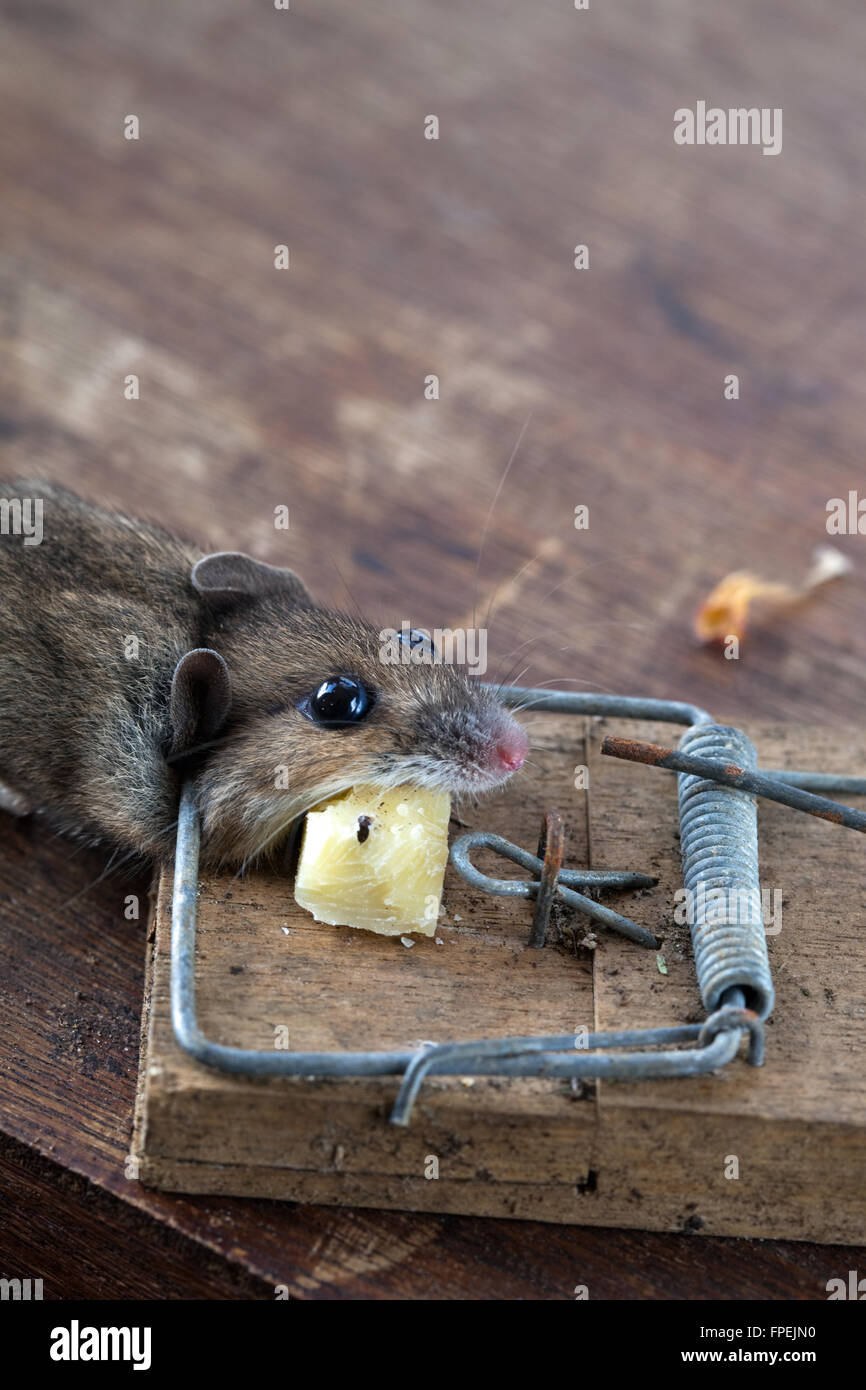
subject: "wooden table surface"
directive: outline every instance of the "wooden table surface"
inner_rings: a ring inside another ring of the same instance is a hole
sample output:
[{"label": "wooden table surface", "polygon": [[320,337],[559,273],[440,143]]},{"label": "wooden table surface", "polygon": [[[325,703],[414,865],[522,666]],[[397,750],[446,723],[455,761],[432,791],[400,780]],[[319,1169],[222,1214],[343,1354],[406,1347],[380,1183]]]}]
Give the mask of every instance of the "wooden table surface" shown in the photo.
[{"label": "wooden table surface", "polygon": [[[0,270],[0,476],[40,475],[169,523],[210,548],[238,548],[297,568],[323,601],[357,601],[375,620],[456,627],[492,605],[489,675],[697,701],[727,719],[862,720],[866,650],[864,537],[836,537],[855,571],[794,611],[752,629],[736,662],[693,641],[691,612],[722,574],[744,567],[797,585],[826,534],[826,504],[864,481],[862,72],[866,63],[866,16],[856,0],[816,7],[805,0],[668,0],[575,8],[559,3],[296,0],[287,12],[250,0],[6,1],[0,8],[0,151],[5,255]],[[569,1298],[579,1282],[596,1298],[823,1298],[826,1279],[865,1264],[866,1251],[319,1208],[151,1193],[125,1178],[138,1048],[145,931],[123,917],[124,898],[147,893],[146,877],[98,879],[106,860],[4,816],[0,825],[0,1113],[0,1273],[44,1278],[46,1296],[271,1297],[277,1279],[302,1298]],[[784,109],[784,150],[674,145],[673,111],[696,103]],[[290,507],[290,531],[274,530],[274,507]],[[724,399],[724,377],[739,375],[740,399]],[[589,269],[574,270],[575,245],[589,246]],[[139,140],[123,138],[127,116],[139,116]],[[589,530],[573,527],[579,504],[590,507]],[[439,117],[439,140],[423,138],[428,116]],[[277,245],[289,247],[289,269],[274,268]],[[124,399],[128,376],[139,377],[139,400]],[[429,375],[439,377],[439,400],[424,399]]]}]

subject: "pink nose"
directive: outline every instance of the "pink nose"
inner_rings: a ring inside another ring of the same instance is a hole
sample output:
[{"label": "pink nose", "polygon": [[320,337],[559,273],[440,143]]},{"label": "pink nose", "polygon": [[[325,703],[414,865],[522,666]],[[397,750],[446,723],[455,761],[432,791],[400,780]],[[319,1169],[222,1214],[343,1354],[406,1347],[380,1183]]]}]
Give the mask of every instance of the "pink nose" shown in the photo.
[{"label": "pink nose", "polygon": [[520,725],[514,723],[513,727],[498,738],[495,747],[494,760],[503,771],[514,772],[523,764],[529,750],[529,741],[527,735]]}]

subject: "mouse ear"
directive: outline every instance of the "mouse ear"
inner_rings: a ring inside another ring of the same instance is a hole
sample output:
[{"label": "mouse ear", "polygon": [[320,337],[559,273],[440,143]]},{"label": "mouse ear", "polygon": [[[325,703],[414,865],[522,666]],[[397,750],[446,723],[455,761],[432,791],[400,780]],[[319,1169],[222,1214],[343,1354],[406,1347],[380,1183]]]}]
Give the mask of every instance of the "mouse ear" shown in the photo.
[{"label": "mouse ear", "polygon": [[193,567],[191,574],[193,586],[211,602],[227,603],[238,597],[256,597],[275,594],[284,594],[298,602],[312,602],[301,579],[292,570],[272,566],[240,552],[218,552],[201,558]]},{"label": "mouse ear", "polygon": [[173,738],[171,752],[176,753],[188,750],[194,745],[211,739],[225,722],[231,703],[231,682],[228,668],[223,658],[210,648],[198,648],[187,652],[176,665],[172,679],[170,697],[170,713]]}]

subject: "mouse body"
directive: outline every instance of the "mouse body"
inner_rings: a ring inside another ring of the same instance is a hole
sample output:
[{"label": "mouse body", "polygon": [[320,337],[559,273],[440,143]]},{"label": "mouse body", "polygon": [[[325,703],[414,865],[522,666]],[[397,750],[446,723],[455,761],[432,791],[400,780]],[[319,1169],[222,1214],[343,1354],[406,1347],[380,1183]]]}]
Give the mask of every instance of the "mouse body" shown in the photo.
[{"label": "mouse body", "polygon": [[[394,662],[380,630],[358,617],[318,607],[297,574],[231,551],[208,555],[165,529],[95,505],[54,484],[25,481],[0,485],[0,806],[17,814],[35,813],[61,832],[164,862],[172,856],[181,781],[192,779],[202,826],[202,863],[243,866],[274,851],[309,808],[359,783],[437,787],[460,799],[497,787],[521,765],[529,748],[525,732],[490,692],[453,666],[427,659]],[[22,534],[21,519],[38,513],[39,525]]]}]

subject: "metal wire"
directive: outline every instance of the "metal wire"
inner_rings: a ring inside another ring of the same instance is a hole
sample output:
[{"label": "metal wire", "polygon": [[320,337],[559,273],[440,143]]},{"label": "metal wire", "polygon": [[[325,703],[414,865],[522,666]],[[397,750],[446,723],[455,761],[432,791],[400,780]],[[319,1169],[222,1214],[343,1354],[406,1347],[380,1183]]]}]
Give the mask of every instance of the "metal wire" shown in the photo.
[{"label": "metal wire", "polygon": [[[771,1012],[774,996],[762,917],[758,857],[757,807],[751,795],[689,774],[678,776],[679,813],[684,884],[698,980],[705,1008],[714,1012],[730,987],[740,988],[749,1007],[763,1019]],[[715,723],[691,727],[680,740],[681,751],[700,758],[737,763],[746,768],[754,768],[757,760],[754,746],[742,731]]]},{"label": "metal wire", "polygon": [[815,794],[805,787],[839,790],[839,780],[843,780],[849,792],[866,793],[866,781],[861,779],[838,779],[826,774],[789,773],[778,778],[766,772],[745,768],[729,760],[723,762],[684,750],[682,742],[679,751],[636,740],[606,737],[602,745],[602,753],[647,765],[695,775],[801,811],[840,826],[866,832],[866,812]]},{"label": "metal wire", "polygon": [[512,709],[528,709],[591,716],[596,715],[618,718],[664,722],[684,725],[711,722],[712,716],[698,706],[682,702],[613,695],[486,684],[482,686],[494,693],[503,704]]},{"label": "metal wire", "polygon": [[[610,1080],[634,1080],[702,1075],[722,1067],[736,1055],[744,1028],[762,1030],[761,1021],[740,1006],[741,995],[733,991],[731,1008],[723,1007],[700,1027],[638,1030],[593,1034],[584,1039],[520,1038],[428,1046],[414,1056],[406,1071],[389,1120],[392,1125],[406,1127],[423,1080],[427,1075],[452,1070],[460,1074],[479,1074],[479,1061],[496,1059],[495,1074]],[[608,1053],[603,1050],[611,1048],[646,1048],[667,1043],[694,1041],[698,1043],[693,1049]],[[760,1066],[763,1046],[750,1052],[750,1061]],[[596,1055],[577,1056],[574,1048],[597,1049]],[[509,1062],[519,1065],[519,1071],[505,1065]]]},{"label": "metal wire", "polygon": [[[200,828],[192,787],[187,783],[181,794],[175,861],[171,950],[171,999],[173,1028],[178,1044],[204,1065],[250,1077],[336,1077],[402,1074],[403,1080],[391,1118],[393,1124],[406,1125],[420,1086],[427,1075],[487,1075],[622,1079],[705,1074],[727,1064],[735,1055],[745,1032],[750,1038],[749,1061],[759,1066],[763,1052],[762,1019],[771,1009],[773,996],[759,912],[744,922],[721,921],[705,913],[693,931],[698,979],[710,1015],[704,1024],[670,1028],[542,1037],[523,1037],[424,1045],[420,1049],[326,1053],[250,1050],[213,1042],[200,1031],[195,1008],[195,940]],[[679,778],[685,886],[728,884],[737,890],[757,887],[757,841],[754,803],[748,795],[687,774]],[[754,768],[754,749],[742,733],[713,724],[708,712],[687,703],[526,688],[489,686],[508,707],[689,724],[682,746],[703,752],[733,749],[743,766]],[[538,895],[543,860],[499,837],[478,833],[459,839],[452,848],[452,863],[469,882],[489,892],[525,898]],[[573,887],[649,886],[646,875],[567,870],[555,863],[547,886],[597,919],[635,925],[575,892]],[[482,844],[501,852],[539,876],[538,882],[488,879],[472,866],[467,853]],[[820,774],[785,773],[778,779],[832,790],[839,782]],[[843,779],[846,789],[866,790],[866,783]]]},{"label": "metal wire", "polygon": [[[172,905],[171,958],[171,1000],[173,1029],[178,1044],[200,1063],[223,1071],[253,1077],[329,1077],[403,1075],[409,1080],[392,1114],[392,1123],[407,1124],[415,1094],[426,1074],[447,1075],[566,1076],[601,1076],[633,1079],[642,1075],[696,1075],[725,1065],[736,1052],[742,1034],[740,1022],[725,1030],[725,1015],[720,1016],[722,1031],[700,1044],[701,1025],[638,1031],[511,1038],[425,1047],[418,1050],[339,1052],[325,1053],[251,1050],[215,1042],[204,1035],[197,1021],[195,1003],[195,953],[200,825],[191,784],[186,785],[181,796]],[[614,1056],[582,1056],[593,1049],[649,1047],[694,1044],[689,1050]]]},{"label": "metal wire", "polygon": [[[538,894],[543,868],[543,861],[500,836],[476,830],[459,837],[451,846],[451,861],[464,879],[471,885],[494,895],[531,898]],[[651,886],[657,881],[645,875],[632,873],[560,870],[557,876],[556,895],[565,902],[606,927],[649,948],[657,949],[660,943],[650,931],[574,890],[574,885],[595,888],[635,888]],[[471,862],[470,853],[479,848],[489,849],[533,872],[537,878],[533,880],[492,879],[481,873]]]}]

